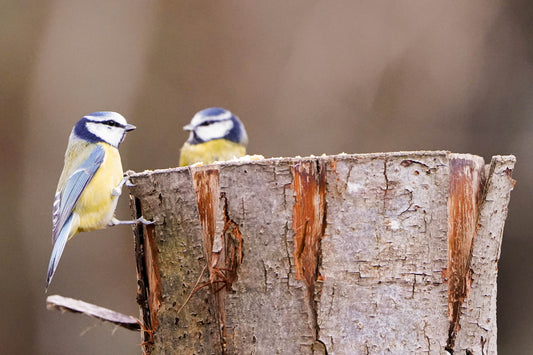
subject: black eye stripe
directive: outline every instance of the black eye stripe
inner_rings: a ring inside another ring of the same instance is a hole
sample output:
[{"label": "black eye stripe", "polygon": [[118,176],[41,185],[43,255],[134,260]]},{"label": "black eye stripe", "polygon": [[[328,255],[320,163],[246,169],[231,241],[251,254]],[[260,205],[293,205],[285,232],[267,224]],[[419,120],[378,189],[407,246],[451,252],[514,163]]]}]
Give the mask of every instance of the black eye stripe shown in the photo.
[{"label": "black eye stripe", "polygon": [[198,125],[199,126],[205,126],[219,122],[223,122],[228,120],[208,120],[206,121],[205,121]]},{"label": "black eye stripe", "polygon": [[102,123],[112,127],[125,127],[123,126],[117,122],[112,120],[107,120],[109,121],[103,121]]}]

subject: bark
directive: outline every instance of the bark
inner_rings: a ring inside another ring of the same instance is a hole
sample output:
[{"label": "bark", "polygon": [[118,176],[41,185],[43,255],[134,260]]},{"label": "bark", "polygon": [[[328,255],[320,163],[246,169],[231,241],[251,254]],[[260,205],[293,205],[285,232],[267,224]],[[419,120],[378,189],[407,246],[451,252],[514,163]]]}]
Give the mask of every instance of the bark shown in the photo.
[{"label": "bark", "polygon": [[155,220],[156,224],[135,228],[139,283],[138,297],[145,329],[145,351],[154,354],[346,354],[419,353],[440,354],[444,352],[483,354],[496,353],[496,290],[497,264],[510,194],[514,184],[511,174],[516,159],[512,156],[494,156],[490,165],[485,166],[482,158],[473,155],[423,151],[390,153],[273,159],[142,172],[132,176],[132,208],[135,215]]}]

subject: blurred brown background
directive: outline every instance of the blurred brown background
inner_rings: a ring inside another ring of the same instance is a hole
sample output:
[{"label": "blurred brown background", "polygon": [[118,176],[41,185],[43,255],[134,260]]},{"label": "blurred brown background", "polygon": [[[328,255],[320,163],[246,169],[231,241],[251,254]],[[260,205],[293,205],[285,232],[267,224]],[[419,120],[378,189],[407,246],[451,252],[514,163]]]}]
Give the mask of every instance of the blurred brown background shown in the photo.
[{"label": "blurred brown background", "polygon": [[[514,176],[518,181],[511,200],[500,265],[498,306],[499,348],[502,354],[528,353],[533,345],[533,266],[531,262],[533,239],[530,235],[533,167],[533,3],[523,0],[502,2],[398,1],[224,1],[38,1],[0,1],[1,216],[3,228],[0,247],[2,276],[0,340],[4,354],[139,354],[140,335],[80,316],[46,311],[44,289],[46,269],[51,249],[51,206],[71,126],[85,114],[98,110],[116,110],[138,127],[121,146],[124,168],[138,171],[177,166],[179,148],[187,136],[181,129],[197,110],[214,105],[228,108],[244,119],[250,138],[249,152],[272,156],[283,156],[427,149],[443,149],[480,154],[488,161],[493,154],[515,154],[519,158]],[[139,315],[135,299],[136,276],[130,227],[118,227],[73,238],[67,247],[49,293],[78,298],[130,314]],[[129,218],[128,199],[119,201],[118,218]]]}]

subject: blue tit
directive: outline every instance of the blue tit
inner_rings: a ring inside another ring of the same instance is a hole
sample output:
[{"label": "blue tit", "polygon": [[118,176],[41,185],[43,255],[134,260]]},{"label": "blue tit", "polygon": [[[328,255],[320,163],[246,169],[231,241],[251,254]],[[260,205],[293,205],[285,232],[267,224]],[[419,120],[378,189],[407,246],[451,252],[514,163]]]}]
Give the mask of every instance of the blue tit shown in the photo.
[{"label": "blue tit", "polygon": [[248,138],[244,126],[237,116],[225,109],[216,107],[202,110],[195,114],[190,123],[184,127],[184,130],[189,131],[190,135],[187,141],[181,149],[180,162],[180,166],[186,166],[201,162],[205,164],[209,164],[215,161],[223,161],[241,157],[246,154],[246,146],[248,142]]},{"label": "blue tit", "polygon": [[48,288],[57,267],[67,241],[79,232],[91,231],[104,228],[111,225],[144,222],[143,218],[133,221],[120,221],[114,218],[114,213],[121,190],[128,177],[124,175],[118,148],[128,131],[135,130],[135,126],[128,124],[123,116],[117,113],[104,111],[92,113],[79,120],[75,125],[70,135],[65,156],[64,167],[59,180],[53,205],[53,229],[52,234],[53,248],[47,274],[46,288]]}]

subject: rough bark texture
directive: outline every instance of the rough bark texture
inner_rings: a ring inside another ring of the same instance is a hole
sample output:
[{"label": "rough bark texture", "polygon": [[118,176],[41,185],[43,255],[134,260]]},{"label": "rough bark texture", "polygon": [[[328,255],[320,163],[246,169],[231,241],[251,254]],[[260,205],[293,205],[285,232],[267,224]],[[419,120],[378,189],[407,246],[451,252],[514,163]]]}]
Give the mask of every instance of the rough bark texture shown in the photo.
[{"label": "rough bark texture", "polygon": [[143,172],[132,176],[133,213],[156,221],[156,225],[136,228],[136,247],[139,275],[139,297],[145,327],[153,331],[153,339],[146,335],[145,351],[154,354],[342,354],[421,353],[440,354],[444,352],[483,354],[496,353],[496,280],[502,233],[511,191],[514,184],[511,174],[516,159],[512,156],[496,156],[486,168],[481,157],[440,152],[407,152],[263,160]]}]

